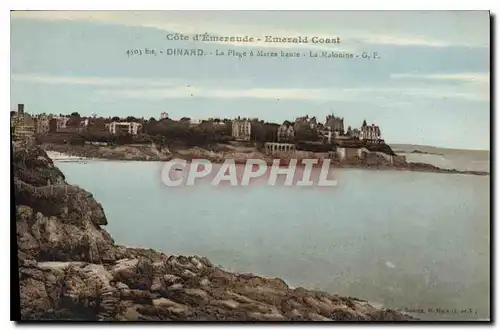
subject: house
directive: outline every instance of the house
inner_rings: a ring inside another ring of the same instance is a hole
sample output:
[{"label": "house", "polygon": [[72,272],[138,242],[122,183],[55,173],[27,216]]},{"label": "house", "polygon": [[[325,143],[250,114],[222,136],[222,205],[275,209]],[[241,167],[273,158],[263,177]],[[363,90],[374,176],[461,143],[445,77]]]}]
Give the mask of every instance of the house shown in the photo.
[{"label": "house", "polygon": [[332,141],[335,137],[336,132],[333,132],[329,129],[318,130],[318,136],[325,142],[329,144],[333,142]]},{"label": "house", "polygon": [[189,126],[191,127],[195,127],[200,125],[201,124],[201,120],[197,119],[190,119],[189,122]]},{"label": "house", "polygon": [[12,135],[12,139],[15,141],[22,141],[30,143],[34,142],[36,128],[34,119],[29,115],[24,113],[24,104],[18,104],[18,109],[17,113],[13,115],[11,119]]},{"label": "house", "polygon": [[67,132],[67,124],[70,118],[69,116],[58,116],[60,117],[55,117],[52,119],[56,120],[56,132]]},{"label": "house", "polygon": [[86,127],[82,127],[82,122],[79,116],[58,116],[60,117],[55,117],[56,121],[56,132],[61,133],[74,133],[81,132]]},{"label": "house", "polygon": [[80,121],[80,127],[83,128],[87,128],[89,124],[89,120],[90,119],[86,118],[85,119]]},{"label": "house", "polygon": [[212,119],[211,121],[214,126],[220,127],[225,125],[227,124],[223,121],[219,119]]},{"label": "house", "polygon": [[132,122],[118,122],[114,121],[114,122],[109,123],[109,130],[111,134],[119,134],[121,133],[126,134],[137,135],[139,131],[142,126],[140,123]]},{"label": "house", "polygon": [[298,117],[296,118],[294,126],[294,130],[297,131],[298,128],[304,126],[302,125],[306,125],[310,127],[309,128],[314,130],[317,129],[318,122],[317,121],[316,117],[312,117],[310,118],[307,114],[306,116]]},{"label": "house", "polygon": [[351,126],[349,126],[346,132],[346,135],[353,138],[358,139],[360,138],[361,131],[360,130],[356,128],[352,129]]},{"label": "house", "polygon": [[278,141],[279,142],[286,142],[293,141],[295,135],[295,131],[292,125],[290,125],[282,124],[282,125],[278,127],[277,135]]},{"label": "house", "polygon": [[49,126],[50,120],[49,116],[44,115],[40,115],[35,119],[36,127],[36,133],[39,134],[47,134],[49,131]]},{"label": "house", "polygon": [[251,122],[247,120],[234,119],[232,123],[232,136],[237,140],[246,141],[250,141],[251,137]]},{"label": "house", "polygon": [[360,134],[359,139],[371,142],[379,143],[382,141],[380,128],[374,124],[368,125],[367,126],[366,120],[364,120],[360,130]]},{"label": "house", "polygon": [[333,132],[337,132],[339,136],[344,134],[344,118],[336,117],[333,113],[330,115],[326,116],[325,124],[325,128],[327,128]]}]

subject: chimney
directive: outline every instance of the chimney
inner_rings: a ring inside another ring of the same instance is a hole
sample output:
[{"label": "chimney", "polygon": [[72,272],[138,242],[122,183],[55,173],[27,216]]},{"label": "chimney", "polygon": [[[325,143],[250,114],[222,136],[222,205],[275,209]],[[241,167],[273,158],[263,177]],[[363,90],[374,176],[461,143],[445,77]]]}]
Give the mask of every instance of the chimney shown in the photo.
[{"label": "chimney", "polygon": [[24,115],[24,104],[18,104],[18,115]]}]

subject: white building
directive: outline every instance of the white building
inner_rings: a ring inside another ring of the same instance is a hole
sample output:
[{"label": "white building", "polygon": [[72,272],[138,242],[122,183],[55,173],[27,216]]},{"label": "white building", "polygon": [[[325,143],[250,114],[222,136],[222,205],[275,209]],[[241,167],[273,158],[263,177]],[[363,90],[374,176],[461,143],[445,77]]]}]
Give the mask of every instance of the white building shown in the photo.
[{"label": "white building", "polygon": [[360,130],[359,138],[360,140],[377,141],[381,140],[381,132],[379,127],[373,124],[371,125],[363,125]]},{"label": "white building", "polygon": [[278,142],[282,142],[291,141],[293,140],[295,134],[295,130],[294,130],[292,125],[286,126],[288,125],[282,124],[278,129],[277,134],[278,138]]},{"label": "white building", "polygon": [[249,141],[251,138],[251,122],[247,120],[233,120],[232,125],[232,136],[237,140]]},{"label": "white building", "polygon": [[49,116],[43,115],[38,115],[35,120],[36,126],[36,133],[43,134],[44,134],[48,133],[50,128],[49,125],[50,120]]},{"label": "white building", "polygon": [[351,136],[354,138],[355,138],[359,139],[361,135],[361,131],[358,129],[356,128],[352,130],[352,132]]},{"label": "white building", "polygon": [[57,116],[59,117],[54,117],[52,118],[56,119],[56,131],[60,132],[58,131],[61,129],[66,129],[67,127],[67,122],[69,121],[70,117],[68,116]]},{"label": "white building", "polygon": [[297,117],[295,121],[295,125],[294,126],[296,131],[301,125],[307,125],[312,129],[314,130],[317,129],[318,123],[316,117],[311,117],[311,118],[307,115],[302,117]]},{"label": "white building", "polygon": [[111,134],[126,133],[133,135],[137,135],[139,130],[142,126],[141,124],[134,122],[113,122],[109,124],[109,130]]},{"label": "white building", "polygon": [[335,134],[332,134],[332,131],[328,130],[327,134],[325,136],[328,144],[331,144],[332,142],[332,138],[333,136],[337,137],[338,135],[338,131],[335,131]]},{"label": "white building", "polygon": [[227,124],[223,121],[219,120],[217,121],[212,121],[212,124],[215,126],[223,126]]},{"label": "white building", "polygon": [[191,127],[195,127],[201,124],[201,120],[197,119],[191,119],[189,120],[189,124]]}]

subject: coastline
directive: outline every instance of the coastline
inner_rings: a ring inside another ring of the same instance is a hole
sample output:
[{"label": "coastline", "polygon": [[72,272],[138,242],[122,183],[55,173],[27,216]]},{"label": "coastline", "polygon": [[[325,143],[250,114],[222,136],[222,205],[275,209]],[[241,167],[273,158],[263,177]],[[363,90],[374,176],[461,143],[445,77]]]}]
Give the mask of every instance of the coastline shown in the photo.
[{"label": "coastline", "polygon": [[83,161],[96,160],[95,158],[91,158],[82,156],[77,156],[69,154],[58,152],[59,151],[46,150],[45,152],[46,152],[48,157],[55,161],[60,161],[58,162],[67,161],[69,162],[73,161],[75,162],[79,161]]},{"label": "coastline", "polygon": [[[66,183],[64,175],[41,148],[27,149],[15,147],[13,156],[19,272],[20,282],[21,320],[168,321],[215,321],[219,320],[248,321],[373,321],[418,320],[412,316],[389,309],[377,308],[360,299],[298,288],[291,288],[280,278],[228,272],[214,266],[206,257],[170,255],[150,249],[126,247],[115,243],[113,239],[103,228],[108,222],[103,208],[89,192]],[[52,183],[48,188],[47,181]]]},{"label": "coastline", "polygon": [[[56,156],[55,160],[60,161],[64,158],[85,161],[91,160],[120,161],[142,161],[165,162],[177,158],[184,159],[188,161],[198,158],[207,159],[213,163],[221,164],[226,159],[234,159],[236,164],[245,164],[247,159],[256,158],[265,160],[271,165],[274,158],[259,152],[234,152],[230,153],[218,152],[214,152],[199,148],[194,148],[171,152],[167,150],[163,152],[153,151],[149,145],[143,146],[132,145],[121,147],[79,146],[45,144],[40,147],[45,150],[47,154]],[[332,161],[331,167],[341,169],[389,170],[397,171],[418,172],[488,176],[491,174],[485,171],[446,169],[422,162],[407,162],[403,164],[396,165],[380,160],[374,163],[367,163],[360,160],[354,160],[349,162]],[[280,159],[286,161],[285,157]]]}]

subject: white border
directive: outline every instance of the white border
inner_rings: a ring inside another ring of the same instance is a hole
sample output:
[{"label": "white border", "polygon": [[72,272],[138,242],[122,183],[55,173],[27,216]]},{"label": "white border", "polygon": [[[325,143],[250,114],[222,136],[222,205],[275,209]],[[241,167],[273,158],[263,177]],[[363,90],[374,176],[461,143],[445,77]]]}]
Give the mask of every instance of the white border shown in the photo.
[{"label": "white border", "polygon": [[278,10],[393,10],[488,10],[494,8],[494,0],[458,1],[451,3],[445,1],[427,0],[387,1],[353,0],[341,2],[327,2],[319,0],[311,0],[300,2],[294,2],[283,0],[265,0],[241,1],[213,0],[209,2],[198,0],[185,0],[174,4],[159,0],[145,0],[138,2],[129,2],[123,1],[119,3],[113,1],[95,0],[78,0],[67,2],[56,0],[46,0],[42,3],[35,0],[22,0],[18,1],[12,1],[12,5],[6,8],[20,10],[63,10],[168,10]]},{"label": "white border", "polygon": [[[367,0],[331,1],[309,0],[300,2],[260,0],[244,1],[231,1],[213,0],[209,1],[197,0],[186,0],[173,2],[161,0],[122,1],[84,0],[65,1],[59,0],[46,0],[42,2],[34,0],[25,0],[21,1],[2,1],[0,5],[2,9],[1,14],[2,48],[0,65],[3,81],[1,90],[4,112],[4,130],[2,134],[1,153],[5,160],[2,164],[2,189],[1,194],[4,208],[1,209],[4,215],[0,223],[3,247],[2,251],[4,266],[10,266],[10,248],[8,244],[10,240],[9,212],[10,206],[10,191],[8,175],[10,171],[9,165],[6,160],[10,152],[10,140],[8,136],[7,120],[7,114],[10,109],[10,9],[27,10],[52,10],[57,9],[74,10],[78,9],[97,10],[161,10],[184,9],[188,10],[201,9],[228,9],[235,10],[252,9],[323,10],[327,9],[336,10],[492,10],[493,14],[499,12],[499,1],[488,0],[460,1],[413,0],[409,1],[375,1]],[[13,322],[7,322],[10,318],[10,296],[4,293],[0,310],[3,315],[1,320],[2,330],[14,328]],[[1,283],[7,289],[10,282],[10,274],[3,272],[1,278]],[[129,326],[130,329],[142,329],[144,325],[139,326]],[[97,326],[81,326],[82,329],[92,329]],[[495,237],[498,241],[498,225],[497,223]],[[494,94],[498,95],[498,86],[495,86]],[[498,129],[499,121],[498,115],[495,124]],[[498,317],[498,303],[494,316]],[[168,325],[169,329],[178,326]],[[493,170],[497,172],[497,164]],[[498,155],[498,145],[495,151]],[[495,199],[495,205],[498,199],[498,195]],[[311,328],[310,324],[304,327]],[[63,329],[68,327],[60,325]],[[272,326],[264,326],[265,329]],[[238,327],[234,325],[229,328]]]}]

